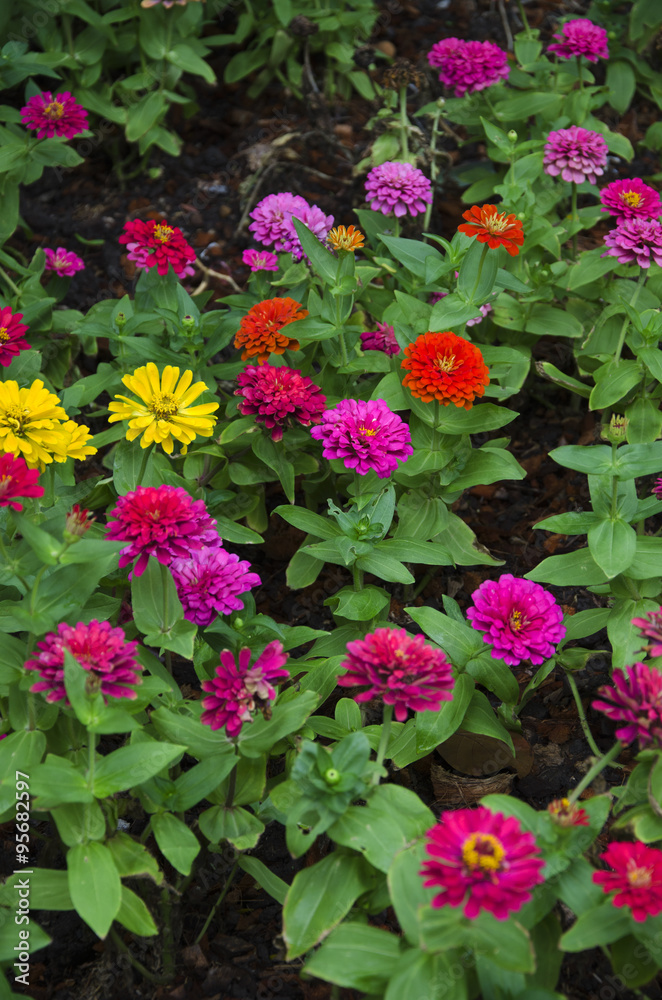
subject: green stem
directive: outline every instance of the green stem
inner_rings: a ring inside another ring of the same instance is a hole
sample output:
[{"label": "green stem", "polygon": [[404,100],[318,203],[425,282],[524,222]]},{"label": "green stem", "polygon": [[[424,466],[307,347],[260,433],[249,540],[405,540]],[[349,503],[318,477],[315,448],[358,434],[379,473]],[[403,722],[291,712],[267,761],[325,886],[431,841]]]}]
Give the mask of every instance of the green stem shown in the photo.
[{"label": "green stem", "polygon": [[172,923],[172,909],[170,899],[170,890],[165,886],[161,892],[161,914],[163,926],[162,929],[162,950],[164,974],[168,981],[172,981],[175,971],[174,948],[174,943]]},{"label": "green stem", "polygon": [[579,88],[581,92],[584,88],[582,69],[581,62],[581,56],[577,56],[576,59],[579,83]]},{"label": "green stem", "polygon": [[146,471],[149,458],[153,450],[154,444],[142,450],[143,452],[137,479],[136,486],[139,486],[143,484],[143,480]]},{"label": "green stem", "polygon": [[355,592],[359,592],[363,589],[364,579],[364,571],[358,567],[355,562],[352,567],[353,581],[353,587]]},{"label": "green stem", "polygon": [[484,264],[489,248],[488,243],[484,243],[482,253],[479,262],[477,276],[470,297],[470,301],[472,302],[480,281]]},{"label": "green stem", "polygon": [[[617,519],[618,500],[618,480],[615,475],[612,478],[612,492],[610,516],[613,522]],[[617,454],[617,449],[618,447],[613,441],[611,445],[612,453],[612,461],[614,468],[616,468]]]},{"label": "green stem", "polygon": [[527,38],[531,39],[532,34],[524,9],[523,5],[522,0],[517,0],[520,16],[523,23],[524,28]]},{"label": "green stem", "polygon": [[587,721],[579,693],[575,680],[571,672],[566,670],[566,677],[575,701],[581,725],[586,739],[594,755],[600,758],[601,752],[594,739]]},{"label": "green stem", "polygon": [[5,281],[16,295],[20,297],[21,293],[20,290],[13,281],[8,275],[3,268],[0,267],[0,278]]},{"label": "green stem", "polygon": [[[630,321],[626,315],[622,325],[616,350],[614,354],[614,360],[617,365],[620,361],[621,355],[625,340],[628,325]],[[648,276],[648,271],[642,268],[641,272],[630,303],[633,308],[636,305],[639,295],[644,286]]]},{"label": "green stem", "polygon": [[438,425],[440,421],[440,403],[435,399],[432,404],[433,410],[433,421],[434,419],[432,434],[431,449],[430,447],[431,452],[437,452],[439,445],[439,436]]},{"label": "green stem", "polygon": [[96,735],[88,732],[88,771],[87,780],[88,788],[92,791],[94,784],[96,753]]},{"label": "green stem", "polygon": [[592,784],[595,779],[604,769],[612,764],[619,755],[622,749],[622,744],[619,739],[608,753],[595,762],[577,786],[568,797],[570,805],[576,803],[583,791]]},{"label": "green stem", "polygon": [[431,136],[429,148],[430,156],[430,175],[432,195],[432,200],[426,207],[423,224],[423,231],[425,232],[429,229],[434,201],[434,196],[436,180],[438,173],[436,153],[436,146],[438,135],[438,126],[441,114],[441,108],[438,108],[433,117]]},{"label": "green stem", "polygon": [[196,938],[194,944],[199,944],[206,932],[214,916],[225,897],[229,889],[239,865],[239,858],[237,857],[220,894],[217,900],[211,910],[200,932]]},{"label": "green stem", "polygon": [[402,158],[404,162],[409,162],[408,135],[409,124],[407,114],[407,98],[406,100],[407,85],[401,87],[399,92],[400,108],[400,128],[401,136]]},{"label": "green stem", "polygon": [[[573,226],[578,222],[577,199],[577,185],[575,181],[571,181],[571,219]],[[577,249],[578,235],[577,231],[573,231],[572,240],[572,255],[574,261],[577,256]]]},{"label": "green stem", "polygon": [[[167,567],[163,564],[160,564],[163,594],[163,615],[162,632],[165,634],[169,629],[169,580]],[[165,649],[165,665],[171,675],[172,673],[172,655],[170,649]]]},{"label": "green stem", "polygon": [[[393,705],[387,705],[385,704],[383,708],[383,717],[380,741],[377,752],[376,762],[379,767],[382,766],[387,749],[390,737],[391,723],[393,715]],[[373,774],[373,784],[378,784],[380,779],[378,774]]]},{"label": "green stem", "polygon": [[228,789],[224,806],[225,809],[231,809],[233,804],[234,797],[236,789],[237,769],[237,765],[236,763],[229,776]]}]

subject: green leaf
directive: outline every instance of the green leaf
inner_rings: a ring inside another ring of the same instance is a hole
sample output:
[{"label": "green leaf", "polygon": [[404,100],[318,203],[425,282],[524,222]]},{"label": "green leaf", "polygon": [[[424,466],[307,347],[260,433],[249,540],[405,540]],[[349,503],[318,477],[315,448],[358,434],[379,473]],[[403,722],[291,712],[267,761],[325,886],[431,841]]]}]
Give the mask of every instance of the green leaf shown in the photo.
[{"label": "green leaf", "polygon": [[561,466],[590,475],[599,475],[612,474],[613,469],[611,448],[605,445],[589,446],[571,445],[557,448],[550,452],[549,456]]},{"label": "green leaf", "polygon": [[[161,707],[151,713],[150,719],[160,736],[171,742],[185,745],[186,752],[201,760],[212,757],[216,758],[216,765],[219,771],[219,782],[228,774],[236,761],[234,750],[231,744],[227,742],[223,733],[214,730],[188,715],[178,714]],[[219,755],[223,755],[223,761],[218,759]]]},{"label": "green leaf", "polygon": [[609,518],[602,520],[588,531],[588,545],[590,553],[597,564],[610,579],[627,570],[634,560],[636,550],[637,536],[635,531],[627,522],[620,518],[613,519]]},{"label": "green leaf", "polygon": [[425,280],[428,259],[440,265],[445,264],[445,260],[438,250],[420,241],[386,235],[382,233],[378,237],[387,247],[396,261],[416,276]]},{"label": "green leaf", "polygon": [[618,261],[613,256],[603,257],[603,247],[598,247],[594,250],[582,253],[578,261],[570,265],[567,274],[567,282],[565,286],[568,291],[572,291],[598,280],[618,266]]},{"label": "green leaf", "polygon": [[430,639],[442,648],[452,662],[457,667],[462,668],[482,651],[484,647],[482,636],[467,624],[461,623],[435,609],[425,606],[420,607],[409,607],[404,610],[419,625]]},{"label": "green leaf", "polygon": [[657,474],[662,466],[662,441],[657,441],[650,444],[629,444],[619,448],[616,455],[615,468],[615,475],[622,480],[626,480],[636,477]]},{"label": "green leaf", "polygon": [[641,382],[643,373],[640,361],[622,359],[617,362],[612,360],[592,373],[596,384],[589,398],[589,408],[593,410],[605,408],[624,399],[629,392]]},{"label": "green leaf", "polygon": [[277,876],[262,862],[258,858],[243,854],[238,860],[239,867],[253,877],[259,886],[265,890],[270,896],[282,905],[285,901],[290,886]]},{"label": "green leaf", "polygon": [[341,529],[329,518],[325,518],[302,507],[285,505],[280,505],[272,512],[277,514],[290,524],[309,534],[322,539],[330,539],[342,534]]},{"label": "green leaf", "polygon": [[356,564],[359,568],[376,576],[387,582],[397,582],[407,584],[414,583],[415,579],[411,572],[398,560],[382,551],[376,551],[358,557]]},{"label": "green leaf", "polygon": [[603,947],[633,931],[635,927],[630,912],[623,909],[617,909],[610,900],[605,900],[600,905],[581,914],[571,928],[560,939],[559,946],[562,950],[572,952],[584,951],[596,947]]},{"label": "green leaf", "polygon": [[318,703],[318,695],[312,691],[308,691],[284,703],[278,703],[273,707],[271,719],[267,720],[261,715],[256,718],[251,725],[244,726],[238,738],[242,755],[254,757],[271,750],[278,740],[299,730]]},{"label": "green leaf", "polygon": [[513,455],[501,448],[491,448],[482,446],[472,452],[462,471],[449,485],[454,490],[465,490],[477,485],[485,485],[505,480],[520,480],[526,477],[526,471],[517,461]]},{"label": "green leaf", "polygon": [[395,935],[363,923],[345,922],[335,929],[308,961],[305,967],[305,973],[344,987],[356,989],[366,993],[381,995],[386,983],[399,967],[401,956],[399,939]]},{"label": "green leaf", "polygon": [[609,105],[621,115],[625,114],[635,93],[636,85],[636,77],[634,69],[628,61],[616,59],[607,62],[606,84]]},{"label": "green leaf", "polygon": [[434,816],[413,791],[396,785],[382,785],[377,787],[364,806],[350,806],[340,818],[326,832],[337,843],[360,852],[373,866],[387,873],[397,853],[405,848],[409,842],[423,835],[434,823]]},{"label": "green leaf", "polygon": [[[36,730],[14,732],[0,742],[0,814],[16,804],[16,771],[30,775],[41,760],[46,748],[46,738],[43,732]],[[20,697],[25,698],[25,694]]]},{"label": "green leaf", "polygon": [[116,916],[116,920],[134,934],[144,937],[158,935],[158,929],[147,907],[141,898],[126,886],[122,885],[121,890],[121,904]]},{"label": "green leaf", "polygon": [[438,428],[445,434],[460,434],[483,433],[489,430],[497,429],[511,422],[517,416],[516,412],[505,407],[486,402],[476,403],[469,411],[461,407],[445,406],[440,414]]},{"label": "green leaf", "polygon": [[430,752],[447,739],[461,727],[466,711],[471,701],[475,687],[474,679],[466,674],[460,674],[455,681],[452,701],[443,703],[440,709],[435,712],[429,711],[416,713],[416,747],[417,753]]},{"label": "green leaf", "polygon": [[607,579],[605,573],[595,562],[587,548],[581,548],[573,552],[546,558],[533,570],[525,574],[525,578],[541,583],[547,583],[560,586],[576,586],[579,579],[585,587],[604,583]]},{"label": "green leaf", "polygon": [[161,91],[157,90],[147,94],[135,105],[129,109],[125,131],[127,141],[134,142],[151,130],[165,110],[166,106],[166,99]]},{"label": "green leaf", "polygon": [[90,842],[70,848],[67,855],[68,888],[74,907],[82,918],[101,939],[105,938],[121,906],[121,881],[111,853],[102,843]]},{"label": "green leaf", "polygon": [[151,878],[156,884],[162,883],[163,877],[156,860],[149,852],[146,847],[125,832],[117,831],[105,842],[112,855],[114,862],[121,877],[142,876]]},{"label": "green leaf", "polygon": [[497,275],[499,254],[490,250],[487,246],[474,239],[464,257],[460,266],[456,289],[466,301],[479,306],[488,298],[494,287]]},{"label": "green leaf", "polygon": [[192,73],[205,79],[207,83],[214,84],[217,79],[210,65],[193,50],[190,46],[180,43],[175,45],[166,55],[167,60],[187,72]]},{"label": "green leaf", "polygon": [[94,779],[94,796],[102,799],[117,792],[138,786],[159,773],[187,750],[186,746],[167,743],[136,743],[116,749],[96,763]]},{"label": "green leaf", "polygon": [[173,867],[185,876],[190,874],[192,865],[200,850],[200,844],[194,833],[179,818],[168,812],[161,812],[152,816],[151,825],[158,847]]},{"label": "green leaf", "polygon": [[485,695],[479,691],[474,691],[469,705],[462,721],[461,728],[464,731],[491,737],[500,741],[506,745],[514,756],[515,751],[511,735],[503,725],[496,717],[493,709]]},{"label": "green leaf", "polygon": [[514,972],[531,973],[535,970],[535,959],[530,935],[514,918],[506,921],[496,919],[492,914],[484,911],[471,923],[468,936],[477,951],[488,955],[491,960],[500,967]]},{"label": "green leaf", "polygon": [[659,409],[658,402],[648,398],[638,398],[624,410],[627,421],[626,435],[629,444],[648,444],[654,442],[660,435],[662,431],[662,413]]},{"label": "green leaf", "polygon": [[344,588],[336,594],[327,599],[324,603],[332,606],[333,614],[340,617],[354,621],[369,621],[378,616],[390,603],[390,595],[382,589],[372,585],[365,585],[361,591],[356,592],[350,587]]},{"label": "green leaf", "polygon": [[323,245],[320,241],[308,228],[305,224],[293,216],[292,221],[304,251],[317,274],[321,277],[325,284],[336,285],[339,267],[339,261]]},{"label": "green leaf", "polygon": [[276,472],[289,502],[294,503],[294,468],[291,462],[285,458],[282,442],[275,442],[269,437],[261,435],[254,440],[252,444],[253,453],[270,468]]},{"label": "green leaf", "polygon": [[82,773],[67,759],[49,753],[45,762],[34,767],[30,779],[30,793],[37,798],[36,808],[48,810],[65,803],[90,803],[94,801],[94,797]]},{"label": "green leaf", "polygon": [[216,844],[223,840],[228,840],[239,850],[247,850],[256,846],[261,835],[264,830],[264,824],[252,813],[241,807],[226,808],[222,806],[214,806],[201,814],[199,818],[199,826],[202,833],[212,844]]}]

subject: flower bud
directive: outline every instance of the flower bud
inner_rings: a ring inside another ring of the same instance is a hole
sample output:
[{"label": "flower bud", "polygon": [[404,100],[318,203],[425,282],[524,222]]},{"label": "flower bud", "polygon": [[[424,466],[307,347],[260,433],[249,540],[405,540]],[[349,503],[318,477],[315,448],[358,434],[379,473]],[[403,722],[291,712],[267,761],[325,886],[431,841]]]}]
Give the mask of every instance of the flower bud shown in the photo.
[{"label": "flower bud", "polygon": [[127,317],[123,312],[119,312],[115,318],[115,324],[121,333],[127,322]]},{"label": "flower bud", "polygon": [[81,509],[79,504],[74,504],[71,511],[67,513],[65,522],[64,535],[66,540],[72,542],[83,536],[90,528],[95,519],[94,517],[89,517],[89,509]]},{"label": "flower bud", "polygon": [[324,774],[324,779],[328,785],[333,786],[337,785],[340,781],[342,777],[341,773],[337,769],[333,768],[329,768]]},{"label": "flower bud", "polygon": [[196,327],[196,320],[191,315],[187,315],[182,318],[181,324],[183,330],[186,335],[190,335]]},{"label": "flower bud", "polygon": [[628,422],[627,418],[623,414],[612,413],[610,420],[608,425],[603,425],[601,433],[602,439],[617,445],[625,439]]},{"label": "flower bud", "polygon": [[511,129],[507,134],[507,136],[509,140],[513,144],[517,142],[518,138],[518,134],[515,130]]}]

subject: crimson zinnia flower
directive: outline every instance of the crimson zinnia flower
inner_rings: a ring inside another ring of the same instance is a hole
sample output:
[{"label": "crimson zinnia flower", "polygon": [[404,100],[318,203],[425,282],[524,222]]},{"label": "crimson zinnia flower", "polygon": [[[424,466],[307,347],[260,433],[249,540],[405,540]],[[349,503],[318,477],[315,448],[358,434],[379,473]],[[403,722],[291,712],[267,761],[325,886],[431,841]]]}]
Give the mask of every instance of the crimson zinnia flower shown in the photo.
[{"label": "crimson zinnia flower", "polygon": [[237,596],[262,583],[260,577],[251,571],[249,561],[239,561],[239,555],[228,553],[220,545],[192,552],[187,558],[176,558],[169,564],[186,619],[204,627],[208,626],[218,614],[229,614],[233,611],[243,609],[244,603]]},{"label": "crimson zinnia flower", "polygon": [[468,609],[467,616],[473,628],[484,632],[483,641],[493,644],[492,657],[503,659],[506,664],[515,666],[527,659],[534,665],[539,665],[554,654],[555,646],[565,635],[566,630],[562,623],[563,613],[552,595],[537,583],[505,574],[496,581],[487,580],[471,595],[475,605]]},{"label": "crimson zinnia flower", "polygon": [[271,431],[271,436],[274,441],[282,440],[284,428],[292,426],[296,422],[306,427],[320,422],[326,403],[326,398],[309,377],[302,376],[299,370],[265,364],[247,367],[237,378],[240,388],[233,393],[244,398],[237,408],[242,415],[253,415]]},{"label": "crimson zinnia flower", "polygon": [[13,314],[10,307],[0,308],[0,365],[7,367],[11,364],[12,360],[24,350],[30,349],[30,345],[24,340],[22,335],[28,330],[28,325],[20,323],[23,313]]},{"label": "crimson zinnia flower", "polygon": [[62,136],[69,139],[88,129],[87,112],[74,98],[70,92],[63,92],[53,96],[51,92],[42,92],[29,99],[27,103],[21,110],[21,121],[25,126],[38,130],[37,135],[38,139]]},{"label": "crimson zinnia flower", "polygon": [[85,268],[84,262],[77,254],[62,247],[59,247],[55,250],[45,247],[44,252],[46,258],[45,271],[53,271],[60,276],[70,277],[79,271]]},{"label": "crimson zinnia flower", "polygon": [[532,834],[523,831],[517,819],[493,813],[486,807],[445,812],[439,822],[427,832],[426,850],[431,859],[424,862],[420,873],[426,880],[424,886],[442,890],[432,900],[432,908],[464,905],[464,915],[470,919],[476,918],[482,909],[492,913],[499,920],[505,920],[531,899],[531,889],[544,881],[540,870],[545,866]]},{"label": "crimson zinnia flower", "polygon": [[415,711],[438,710],[443,701],[451,700],[454,683],[451,666],[442,650],[427,645],[422,635],[412,636],[403,629],[378,628],[363,639],[350,642],[347,646],[348,658],[339,665],[348,671],[336,679],[341,687],[366,686],[365,690],[354,696],[357,702],[362,703],[378,697],[387,705],[393,705],[396,721],[405,721],[409,709]]},{"label": "crimson zinnia flower", "polygon": [[580,184],[587,180],[594,185],[597,181],[597,177],[603,174],[607,162],[608,146],[601,134],[576,126],[568,128],[550,132],[545,145],[543,162],[544,170],[549,176],[561,176],[563,180]]},{"label": "crimson zinnia flower", "polygon": [[2,453],[0,457],[0,507],[7,507],[20,512],[24,506],[15,498],[38,497],[44,496],[44,488],[38,485],[39,470],[29,468],[23,458],[10,453]]},{"label": "crimson zinnia flower", "polygon": [[655,640],[648,645],[642,647],[652,657],[657,657],[662,656],[662,607],[657,611],[652,611],[647,613],[645,617],[632,619],[632,624],[636,625],[643,636]]},{"label": "crimson zinnia flower", "polygon": [[637,739],[641,748],[653,743],[662,748],[662,673],[654,668],[638,662],[625,668],[625,672],[617,669],[612,676],[613,687],[603,686],[597,692],[601,699],[592,703],[592,707],[600,711],[613,721],[627,723],[616,731],[616,736],[627,744]]},{"label": "crimson zinnia flower", "polygon": [[138,645],[137,641],[127,641],[122,628],[112,628],[109,622],[93,620],[88,624],[80,622],[73,626],[63,623],[58,626],[57,632],[48,633],[43,640],[37,644],[39,651],[33,658],[25,662],[25,669],[37,671],[42,679],[30,687],[32,692],[47,692],[46,697],[47,702],[63,701],[69,706],[64,681],[64,654],[66,649],[90,675],[87,681],[87,688],[91,695],[100,691],[106,703],[108,697],[135,699],[137,695],[133,687],[142,683],[140,675],[142,668],[135,655]]},{"label": "crimson zinnia flower", "polygon": [[557,42],[548,46],[548,51],[566,59],[582,56],[591,62],[596,62],[600,58],[607,59],[609,55],[607,41],[608,36],[606,30],[587,19],[577,19],[566,22],[561,28],[561,33],[553,36]]},{"label": "crimson zinnia flower", "polygon": [[386,215],[392,212],[397,219],[407,214],[414,216],[425,211],[427,204],[432,203],[431,181],[420,170],[408,163],[390,161],[379,165],[370,171],[365,181],[366,199],[373,211],[379,211]]},{"label": "crimson zinnia flower", "polygon": [[605,235],[604,242],[608,249],[603,256],[610,255],[617,257],[620,263],[636,263],[643,268],[648,268],[653,263],[662,266],[662,225],[657,220],[634,217],[632,218],[621,218],[618,222],[616,228]]},{"label": "crimson zinnia flower", "polygon": [[289,672],[283,668],[288,658],[280,641],[274,640],[268,645],[250,668],[251,651],[246,648],[240,650],[238,664],[230,650],[221,651],[220,664],[216,667],[215,678],[201,682],[201,688],[210,695],[202,700],[203,712],[200,720],[215,730],[225,727],[228,737],[234,737],[239,734],[244,722],[252,722],[254,710],[258,709],[268,714],[269,704],[277,695],[272,683],[289,677]]},{"label": "crimson zinnia flower", "polygon": [[186,241],[180,229],[169,225],[165,220],[158,223],[154,220],[144,221],[137,219],[125,223],[123,233],[119,238],[119,242],[126,245],[129,252],[126,259],[134,262],[137,268],[147,269],[156,266],[159,274],[164,275],[168,273],[170,263],[177,277],[191,276],[196,272],[191,265],[196,258],[194,250]]},{"label": "crimson zinnia flower", "polygon": [[588,815],[585,810],[573,804],[571,805],[567,798],[553,800],[547,808],[552,820],[558,825],[565,828],[575,826],[589,826],[589,821]]},{"label": "crimson zinnia flower", "polygon": [[482,90],[509,76],[508,58],[506,53],[492,42],[464,41],[454,37],[449,37],[435,44],[427,55],[430,65],[440,69],[439,79],[443,86],[454,90],[457,97]]},{"label": "crimson zinnia flower", "polygon": [[298,341],[281,332],[289,323],[305,318],[309,313],[301,304],[289,297],[281,298],[277,297],[263,301],[253,306],[242,319],[234,343],[235,348],[243,347],[242,360],[246,360],[250,357],[257,357],[258,364],[263,364],[268,358],[270,353],[282,354],[287,350],[298,350],[300,346]]},{"label": "crimson zinnia flower", "polygon": [[627,180],[619,180],[612,182],[600,190],[600,200],[603,206],[602,211],[609,212],[620,219],[638,217],[647,219],[658,218],[662,213],[662,206],[659,193],[654,189],[637,178]]},{"label": "crimson zinnia flower", "polygon": [[630,907],[635,922],[643,922],[650,916],[655,916],[662,912],[662,850],[650,847],[640,842],[614,842],[609,845],[600,858],[615,871],[598,871],[593,874],[593,882],[602,886],[605,893],[616,892],[612,901],[615,907]]},{"label": "crimson zinnia flower", "polygon": [[524,240],[522,222],[513,214],[499,213],[495,205],[485,205],[481,207],[475,206],[463,213],[463,217],[467,222],[459,226],[458,230],[471,237],[476,237],[479,242],[488,245],[492,250],[502,245],[511,256],[518,255]]},{"label": "crimson zinnia flower", "polygon": [[422,333],[416,340],[405,347],[405,358],[400,367],[409,371],[403,381],[413,396],[427,402],[436,400],[444,405],[452,404],[470,410],[475,398],[483,396],[486,387],[489,383],[489,373],[479,348],[450,331]]},{"label": "crimson zinnia flower", "polygon": [[377,322],[377,330],[373,331],[365,331],[360,334],[361,346],[362,350],[374,350],[383,352],[390,356],[400,353],[400,346],[396,339],[393,326],[385,323]]},{"label": "crimson zinnia flower", "polygon": [[364,475],[374,468],[379,478],[388,478],[396,469],[399,462],[404,462],[413,453],[409,429],[399,416],[381,399],[365,401],[349,399],[344,400],[323,414],[321,425],[311,429],[312,438],[323,441],[323,456],[328,459],[342,459],[346,468],[355,470],[359,475]]}]

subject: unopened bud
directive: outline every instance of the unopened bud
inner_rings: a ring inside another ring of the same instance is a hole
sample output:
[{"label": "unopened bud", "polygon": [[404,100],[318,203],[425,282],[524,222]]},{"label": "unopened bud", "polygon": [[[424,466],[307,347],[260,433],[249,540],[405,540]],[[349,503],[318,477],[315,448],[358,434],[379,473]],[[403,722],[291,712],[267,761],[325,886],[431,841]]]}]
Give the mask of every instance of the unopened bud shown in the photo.
[{"label": "unopened bud", "polygon": [[181,322],[183,330],[186,335],[190,335],[196,327],[196,320],[191,315],[187,315],[183,317]]},{"label": "unopened bud", "polygon": [[70,512],[67,513],[65,522],[64,537],[69,541],[76,540],[84,535],[90,528],[95,519],[94,517],[89,517],[89,509],[81,509],[79,504],[75,504]]},{"label": "unopened bud", "polygon": [[509,140],[513,144],[517,142],[518,138],[518,133],[514,130],[511,129],[507,134],[507,136]]},{"label": "unopened bud", "polygon": [[617,444],[625,440],[628,423],[627,419],[623,414],[612,413],[609,424],[603,427],[601,434],[602,439]]},{"label": "unopened bud", "polygon": [[119,312],[115,318],[115,324],[121,333],[127,322],[127,318],[123,312]]},{"label": "unopened bud", "polygon": [[337,769],[333,768],[329,768],[324,774],[324,778],[327,784],[331,786],[335,786],[340,782],[342,775]]}]

